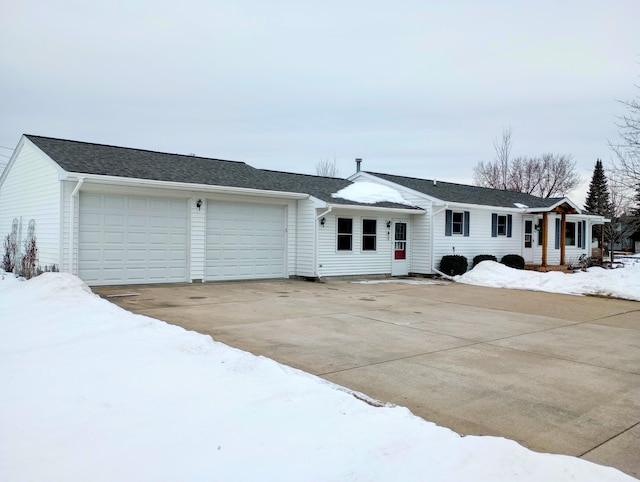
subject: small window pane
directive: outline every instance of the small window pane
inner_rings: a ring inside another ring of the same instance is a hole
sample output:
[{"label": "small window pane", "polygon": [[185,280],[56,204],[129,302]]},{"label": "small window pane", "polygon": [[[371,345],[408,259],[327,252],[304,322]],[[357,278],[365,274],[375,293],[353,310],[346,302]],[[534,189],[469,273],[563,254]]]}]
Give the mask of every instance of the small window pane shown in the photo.
[{"label": "small window pane", "polygon": [[337,250],[346,250],[348,251],[352,250],[352,234],[353,224],[352,219],[348,218],[338,218],[337,223],[338,228],[337,239]]},{"label": "small window pane", "polygon": [[463,234],[463,229],[464,217],[463,212],[453,212],[452,215],[452,233],[455,234]]},{"label": "small window pane", "polygon": [[369,220],[365,219],[364,221],[363,219],[363,234],[371,234],[375,235],[376,233],[376,224],[377,224],[376,220]]},{"label": "small window pane", "polygon": [[343,234],[352,234],[352,219],[348,218],[338,218],[338,233]]},{"label": "small window pane", "polygon": [[497,232],[498,236],[506,236],[507,232],[507,216],[503,215],[499,215],[498,218],[497,228]]},{"label": "small window pane", "polygon": [[576,224],[573,222],[568,222],[567,224],[566,222],[565,237],[565,244],[568,246],[574,246],[576,243]]},{"label": "small window pane", "polygon": [[340,250],[352,250],[352,242],[351,244],[352,239],[351,235],[338,235],[337,242],[337,249]]}]

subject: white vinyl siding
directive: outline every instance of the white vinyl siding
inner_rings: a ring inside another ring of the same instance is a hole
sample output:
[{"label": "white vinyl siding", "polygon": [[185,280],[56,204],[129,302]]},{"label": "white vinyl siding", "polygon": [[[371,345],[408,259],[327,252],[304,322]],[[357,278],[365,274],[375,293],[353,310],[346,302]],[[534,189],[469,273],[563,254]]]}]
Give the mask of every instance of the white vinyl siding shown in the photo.
[{"label": "white vinyl siding", "polygon": [[[392,233],[387,229],[386,222],[392,219],[400,220],[410,223],[409,217],[395,216],[388,214],[371,213],[340,209],[339,214],[335,208],[332,212],[325,216],[325,226],[318,226],[318,272],[320,276],[339,276],[385,274],[391,274],[392,248],[393,244]],[[337,217],[352,219],[352,250],[337,250]],[[376,251],[362,251],[362,219],[376,219]],[[410,250],[407,256],[410,257]]]},{"label": "white vinyl siding", "polygon": [[10,233],[13,219],[18,219],[19,224],[18,237],[19,248],[24,251],[23,244],[30,220],[35,220],[35,234],[38,251],[38,264],[42,267],[55,264],[60,268],[60,235],[61,184],[58,177],[59,168],[29,141],[24,139],[18,147],[17,156],[12,164],[8,166],[4,181],[0,187],[0,236],[4,237]]},{"label": "white vinyl siding", "polygon": [[[409,216],[410,220],[408,256],[410,260],[409,269],[409,273],[422,274],[432,274],[431,249],[431,221],[430,214],[432,207],[432,203],[428,200],[416,194],[416,193],[397,184],[382,180],[378,178],[366,176],[368,177],[356,177],[352,182],[369,182],[391,187],[401,193],[402,197],[411,205],[420,207],[426,211],[419,211],[414,215]],[[389,214],[386,219],[396,218],[393,214]]]},{"label": "white vinyl siding", "polygon": [[[207,204],[205,198],[200,196],[195,196],[190,199],[191,211],[190,248],[190,280],[205,280],[205,238],[206,208]],[[202,201],[200,208],[197,207],[198,201]]]},{"label": "white vinyl siding", "polygon": [[227,280],[279,278],[286,277],[286,206],[278,205],[209,201],[207,209],[206,240],[206,280]]},{"label": "white vinyl siding", "polygon": [[285,221],[285,234],[284,232],[286,246],[285,247],[286,264],[285,265],[285,277],[293,276],[296,275],[297,269],[297,251],[296,247],[297,235],[297,211],[298,207],[297,202],[291,201],[284,207]]},{"label": "white vinyl siding", "polygon": [[315,250],[316,246],[316,229],[322,229],[316,219],[316,212],[313,201],[309,199],[297,201],[297,211],[296,215],[297,223],[296,239],[295,243],[296,261],[295,272],[291,273],[290,267],[290,274],[306,277],[314,277],[317,275]]},{"label": "white vinyl siding", "polygon": [[[434,218],[434,257],[435,267],[439,268],[442,257],[446,255],[462,255],[466,257],[470,268],[476,255],[487,254],[496,256],[499,261],[505,254],[521,254],[522,250],[521,243],[521,236],[506,236],[492,237],[492,214],[496,213],[495,209],[473,209],[465,208],[464,210],[469,212],[469,236],[445,236],[445,210],[441,210]],[[512,233],[518,233],[522,231],[522,216],[513,216]],[[510,214],[506,212],[499,212],[500,216]]]},{"label": "white vinyl siding", "polygon": [[94,285],[182,282],[188,280],[188,231],[189,217],[186,199],[152,198],[80,192],[79,203],[78,274],[87,284]]}]

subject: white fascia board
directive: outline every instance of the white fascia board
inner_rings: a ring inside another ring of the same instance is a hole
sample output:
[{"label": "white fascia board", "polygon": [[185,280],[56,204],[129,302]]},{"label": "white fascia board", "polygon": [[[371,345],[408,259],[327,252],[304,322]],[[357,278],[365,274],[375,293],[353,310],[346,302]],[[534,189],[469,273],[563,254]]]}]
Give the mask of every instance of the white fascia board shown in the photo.
[{"label": "white fascia board", "polygon": [[0,186],[1,186],[24,146],[27,143],[44,157],[56,170],[58,174],[58,177],[61,181],[68,173],[57,163],[45,153],[36,145],[23,134],[20,139],[9,161],[0,176]]},{"label": "white fascia board", "polygon": [[440,199],[430,196],[402,185],[376,176],[365,172],[358,172],[346,179],[353,182],[356,179],[361,178],[394,188],[395,190],[408,193],[423,198],[424,200],[434,204],[437,203],[441,204],[446,202]]},{"label": "white fascia board", "polygon": [[550,212],[562,204],[567,203],[577,211],[578,211],[577,215],[583,210],[568,198],[563,198],[552,205],[547,207],[543,207],[529,208],[526,212],[535,213]]},{"label": "white fascia board", "polygon": [[310,196],[309,194],[308,199],[312,201],[314,209],[318,209],[325,208],[327,207],[327,203],[324,201],[318,198],[311,195]]},{"label": "white fascia board", "polygon": [[524,209],[515,207],[494,206],[488,205],[480,205],[467,203],[451,202],[445,202],[441,201],[433,206],[434,210],[441,208],[444,208],[456,210],[480,210],[496,212],[496,211],[520,214],[526,214],[532,212],[528,209]]},{"label": "white fascia board", "polygon": [[337,204],[327,203],[327,207],[331,208],[333,210],[359,210],[370,211],[385,212],[402,214],[423,215],[427,212],[423,209],[410,209],[396,208],[373,206],[357,205],[343,204]]},{"label": "white fascia board", "polygon": [[246,188],[179,182],[153,180],[134,178],[77,173],[70,173],[62,180],[78,180],[83,177],[85,183],[89,182],[92,183],[112,185],[156,188],[213,193],[236,194],[248,196],[277,198],[284,199],[306,199],[310,197],[308,194],[300,193],[275,191]]}]

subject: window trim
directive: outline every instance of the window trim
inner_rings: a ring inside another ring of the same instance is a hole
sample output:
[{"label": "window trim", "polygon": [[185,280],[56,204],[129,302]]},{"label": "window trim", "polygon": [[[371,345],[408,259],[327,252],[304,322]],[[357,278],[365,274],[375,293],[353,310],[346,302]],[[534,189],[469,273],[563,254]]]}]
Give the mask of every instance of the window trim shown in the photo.
[{"label": "window trim", "polygon": [[[492,213],[491,218],[491,237],[505,237],[510,238],[514,235],[512,234],[513,228],[513,214],[504,214]],[[504,229],[504,233],[499,233],[500,222],[500,218],[505,218]]]},{"label": "window trim", "polygon": [[[340,217],[336,217],[336,251],[342,251],[353,252],[353,218]],[[348,232],[346,231],[340,232],[341,226],[341,220],[350,221],[350,231]],[[349,239],[349,248],[341,248],[340,239]]]},{"label": "window trim", "polygon": [[[470,220],[470,211],[458,210],[451,210],[447,209],[445,212],[445,236],[460,236],[469,237],[470,229],[469,230]],[[454,224],[453,217],[454,219],[454,214],[458,214],[462,215],[462,222],[456,222],[457,225],[461,225],[462,232],[454,232],[453,229]]]},{"label": "window trim", "polygon": [[[377,252],[377,219],[362,218],[362,241],[361,250],[364,252]],[[365,223],[373,223],[373,232],[367,232],[365,229]],[[373,248],[368,248],[365,239],[369,240],[373,239]]]},{"label": "window trim", "polygon": [[[565,234],[564,232],[565,239],[565,246],[570,247],[579,247],[578,240],[580,236],[577,226],[578,222],[572,221],[565,221]],[[569,238],[568,233],[569,227],[571,224],[573,227],[573,234],[572,243],[569,242],[571,238]]]}]

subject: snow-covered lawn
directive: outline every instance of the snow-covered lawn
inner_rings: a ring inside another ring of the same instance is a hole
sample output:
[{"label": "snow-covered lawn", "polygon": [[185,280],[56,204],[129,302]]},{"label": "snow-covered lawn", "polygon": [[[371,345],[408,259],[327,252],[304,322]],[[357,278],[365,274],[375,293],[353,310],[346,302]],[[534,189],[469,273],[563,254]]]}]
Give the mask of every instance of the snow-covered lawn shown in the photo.
[{"label": "snow-covered lawn", "polygon": [[47,273],[25,283],[0,273],[0,481],[15,481],[423,481],[627,481],[636,480],[616,470],[571,457],[531,452],[511,440],[493,437],[463,437],[412,415],[405,407],[376,407],[360,400],[346,390],[311,375],[229,347],[204,336],[143,316],[133,315],[95,296],[79,279],[67,274]]},{"label": "snow-covered lawn", "polygon": [[589,268],[586,272],[580,271],[572,273],[550,272],[544,273],[512,269],[493,261],[483,261],[470,271],[460,276],[455,277],[456,281],[463,283],[491,287],[530,290],[579,295],[598,295],[640,301],[640,263],[640,259],[633,257],[624,258],[625,267],[614,269],[607,269],[596,267]]}]

